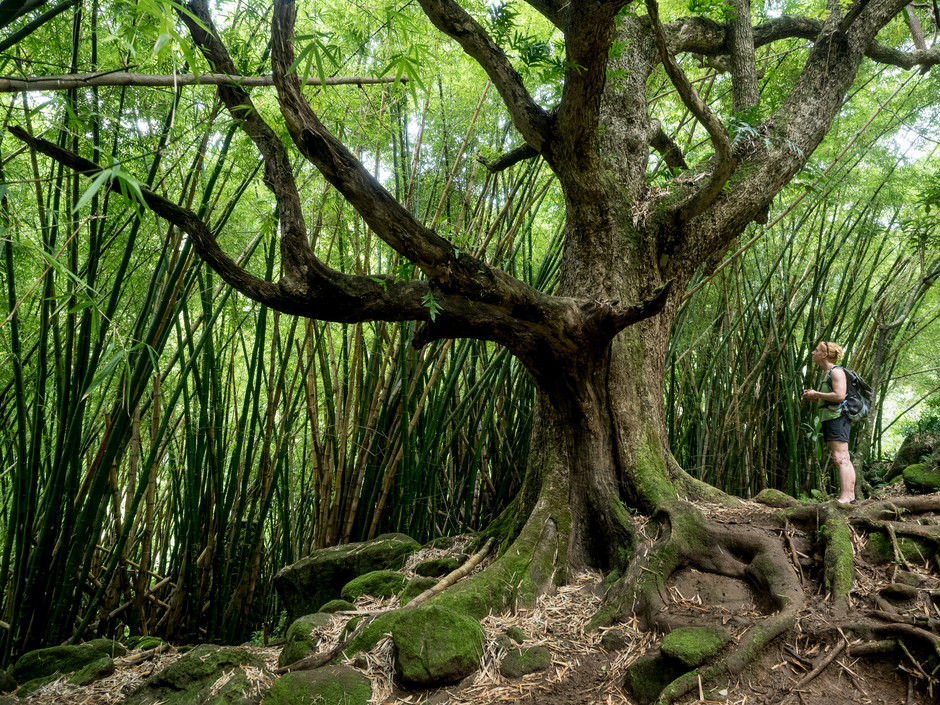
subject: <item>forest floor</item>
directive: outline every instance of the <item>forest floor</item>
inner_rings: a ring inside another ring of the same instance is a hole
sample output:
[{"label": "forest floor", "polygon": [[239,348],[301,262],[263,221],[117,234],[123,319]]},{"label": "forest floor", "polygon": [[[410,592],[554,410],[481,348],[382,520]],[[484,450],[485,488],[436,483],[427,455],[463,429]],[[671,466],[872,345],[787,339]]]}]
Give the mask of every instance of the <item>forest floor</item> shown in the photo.
[{"label": "forest floor", "polygon": [[[482,622],[488,646],[482,669],[456,686],[432,692],[403,691],[394,685],[392,644],[388,638],[350,663],[371,678],[374,704],[421,705],[512,703],[526,705],[634,705],[623,688],[626,667],[660,642],[660,635],[635,631],[629,624],[616,626],[616,650],[602,647],[603,630],[585,633],[583,626],[601,605],[600,574],[582,573],[569,584],[541,597],[535,607],[489,617]],[[852,657],[853,640],[841,633],[829,608],[809,556],[799,551],[812,543],[793,529],[788,541],[781,527],[770,519],[773,509],[746,501],[735,509],[699,505],[708,518],[722,523],[760,526],[780,537],[782,546],[802,575],[806,601],[795,628],[773,642],[745,672],[723,684],[706,684],[676,702],[683,703],[725,703],[732,705],[924,705],[940,701],[940,682],[926,675],[916,655],[907,652],[907,661],[882,656]],[[706,620],[726,626],[736,640],[761,622],[760,598],[743,582],[695,571],[685,571],[670,579],[668,610],[688,615],[691,622]],[[917,598],[894,603],[893,609],[899,616],[940,619],[940,609],[930,596],[940,595],[940,573],[934,560],[920,566],[876,565],[865,560],[864,535],[855,534],[856,574],[849,621],[866,619],[871,610],[885,609],[887,590],[901,571],[920,584]],[[118,669],[113,676],[85,688],[77,688],[60,679],[29,698],[18,700],[25,705],[117,705],[145,679],[180,657],[171,650],[138,665]],[[526,636],[525,646],[546,646],[553,655],[551,669],[512,680],[500,676],[496,638],[512,625],[521,628]],[[322,633],[321,649],[328,649],[338,639],[345,620],[337,617],[331,633]],[[273,671],[280,648],[245,646],[261,654]],[[394,607],[387,603],[356,606],[367,609]],[[900,494],[904,487],[888,491]]]}]

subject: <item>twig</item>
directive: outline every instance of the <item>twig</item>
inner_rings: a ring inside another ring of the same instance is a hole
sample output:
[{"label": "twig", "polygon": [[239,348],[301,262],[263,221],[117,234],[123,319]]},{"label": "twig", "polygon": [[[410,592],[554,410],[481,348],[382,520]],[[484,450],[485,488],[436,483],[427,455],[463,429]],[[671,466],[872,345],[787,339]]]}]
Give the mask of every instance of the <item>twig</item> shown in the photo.
[{"label": "twig", "polygon": [[846,642],[843,640],[808,674],[796,684],[788,689],[788,692],[802,688],[819,675],[834,660],[839,656],[846,647]]}]

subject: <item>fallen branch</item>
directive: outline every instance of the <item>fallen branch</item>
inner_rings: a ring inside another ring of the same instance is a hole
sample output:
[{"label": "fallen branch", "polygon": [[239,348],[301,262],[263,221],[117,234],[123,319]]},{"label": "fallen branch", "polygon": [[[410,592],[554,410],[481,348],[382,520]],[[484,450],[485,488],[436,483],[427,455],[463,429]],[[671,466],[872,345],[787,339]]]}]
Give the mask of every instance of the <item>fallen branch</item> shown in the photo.
[{"label": "fallen branch", "polygon": [[420,594],[411,600],[403,609],[411,609],[440,593],[470,573],[489,553],[494,542],[494,538],[490,538],[479,551],[472,556],[461,566],[446,576],[434,586]]},{"label": "fallen branch", "polygon": [[823,658],[813,670],[797,683],[787,689],[790,692],[803,688],[825,670],[842,652],[846,647],[846,643],[843,639],[824,659]]}]

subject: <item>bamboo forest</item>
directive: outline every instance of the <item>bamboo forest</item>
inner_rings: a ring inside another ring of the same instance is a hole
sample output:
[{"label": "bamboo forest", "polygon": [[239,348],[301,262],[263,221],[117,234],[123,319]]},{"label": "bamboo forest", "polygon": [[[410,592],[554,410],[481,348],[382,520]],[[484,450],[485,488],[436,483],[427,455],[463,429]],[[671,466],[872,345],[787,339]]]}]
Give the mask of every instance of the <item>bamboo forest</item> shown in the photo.
[{"label": "bamboo forest", "polygon": [[[364,703],[767,703],[929,703],[940,695],[940,275],[940,14],[936,0],[643,0],[0,0],[0,694],[0,702],[132,704]],[[852,371],[872,390],[865,415],[848,423],[847,399],[861,388]],[[833,440],[827,414],[841,399],[845,437]],[[194,656],[206,673],[183,672]]]}]

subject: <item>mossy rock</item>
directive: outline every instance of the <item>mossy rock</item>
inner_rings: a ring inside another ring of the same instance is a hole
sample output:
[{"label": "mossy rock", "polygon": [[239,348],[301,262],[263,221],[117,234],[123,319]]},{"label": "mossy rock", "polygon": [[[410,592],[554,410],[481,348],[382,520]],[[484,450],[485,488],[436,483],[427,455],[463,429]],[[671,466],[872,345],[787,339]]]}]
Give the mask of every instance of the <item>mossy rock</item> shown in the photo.
[{"label": "mossy rock", "polygon": [[708,660],[720,652],[730,639],[729,634],[722,629],[714,627],[690,627],[676,629],[666,635],[663,640],[661,650],[664,655],[677,661],[688,669],[692,669]]},{"label": "mossy rock", "polygon": [[500,662],[500,673],[507,678],[518,678],[528,674],[546,670],[551,666],[551,652],[545,647],[539,646],[523,649],[511,649]]},{"label": "mossy rock", "polygon": [[754,501],[770,507],[782,509],[791,507],[798,504],[797,500],[781,491],[769,488],[762,491],[754,497]]},{"label": "mossy rock", "polygon": [[928,494],[940,490],[940,471],[930,469],[924,464],[913,464],[904,469],[903,474],[903,481],[908,491],[914,494]]},{"label": "mossy rock", "polygon": [[115,669],[114,660],[107,656],[104,656],[99,659],[87,665],[69,678],[71,684],[83,687],[114,674]]},{"label": "mossy rock", "polygon": [[[884,532],[872,531],[868,536],[863,556],[871,561],[884,564],[895,562],[895,556],[890,540]],[[897,541],[898,547],[903,558],[910,563],[923,564],[936,554],[932,545],[928,541],[907,537],[899,537]]]},{"label": "mossy rock", "polygon": [[330,614],[342,611],[351,611],[355,610],[355,606],[351,601],[340,599],[335,599],[326,603],[319,608],[318,612]]},{"label": "mossy rock", "polygon": [[16,692],[16,697],[20,699],[27,698],[37,693],[44,686],[54,682],[60,678],[62,674],[53,674],[45,676],[31,679],[23,684]]},{"label": "mossy rock", "polygon": [[358,671],[345,666],[333,665],[310,671],[300,671],[288,673],[275,680],[262,701],[262,705],[367,705],[372,695],[370,681]]},{"label": "mossy rock", "polygon": [[0,670],[0,693],[5,693],[15,691],[17,688],[17,682],[10,676],[8,672],[4,670]]},{"label": "mossy rock", "polygon": [[[262,672],[265,667],[261,657],[238,648],[223,648],[213,645],[198,645],[182,658],[151,677],[126,699],[124,705],[214,705],[253,705],[260,699],[252,694],[256,685],[250,681],[247,666]],[[221,689],[214,689],[215,684],[224,676],[231,676]]]},{"label": "mossy rock", "polygon": [[516,626],[510,626],[505,630],[505,634],[511,639],[518,644],[522,644],[527,638],[525,633],[520,627]]},{"label": "mossy rock", "polygon": [[447,575],[460,567],[462,563],[457,558],[451,557],[443,557],[445,558],[432,559],[424,561],[416,566],[414,571],[418,576],[427,577],[442,577]]},{"label": "mossy rock", "polygon": [[664,659],[659,652],[643,656],[632,663],[627,669],[624,684],[626,689],[638,705],[648,705],[656,700],[662,692],[664,688],[681,674],[680,670],[671,659]]},{"label": "mossy rock", "polygon": [[340,597],[343,586],[357,577],[376,570],[397,570],[403,567],[407,556],[420,549],[420,544],[404,534],[381,535],[370,542],[343,545],[319,550],[294,564],[281,569],[274,578],[274,585],[291,620],[303,615],[315,612],[327,602]]},{"label": "mossy rock", "polygon": [[439,606],[429,606],[401,611],[392,631],[395,648],[396,671],[403,684],[426,687],[458,682],[477,670],[483,655],[483,633],[478,621],[470,617]]},{"label": "mossy rock", "polygon": [[433,587],[439,582],[437,579],[429,577],[418,577],[409,581],[399,596],[401,606],[405,606],[413,599],[427,590]]},{"label": "mossy rock", "polygon": [[353,579],[342,588],[341,593],[342,598],[351,601],[359,597],[366,595],[377,598],[390,598],[399,593],[404,587],[406,579],[401,573],[389,570],[380,570],[371,572]]},{"label": "mossy rock", "polygon": [[900,475],[906,468],[921,462],[923,458],[931,455],[940,443],[940,433],[927,431],[925,432],[916,432],[905,438],[886,476],[887,481]]},{"label": "mossy rock", "polygon": [[28,652],[20,657],[10,671],[10,676],[19,683],[26,683],[34,679],[58,673],[62,674],[75,672],[104,656],[122,656],[127,653],[125,647],[118,642],[107,639],[96,639],[82,644],[51,647]]},{"label": "mossy rock", "polygon": [[285,644],[278,658],[278,666],[282,667],[293,663],[314,652],[318,642],[312,635],[315,629],[327,626],[333,621],[330,615],[325,613],[315,613],[301,617],[293,622],[287,630],[285,638]]}]

